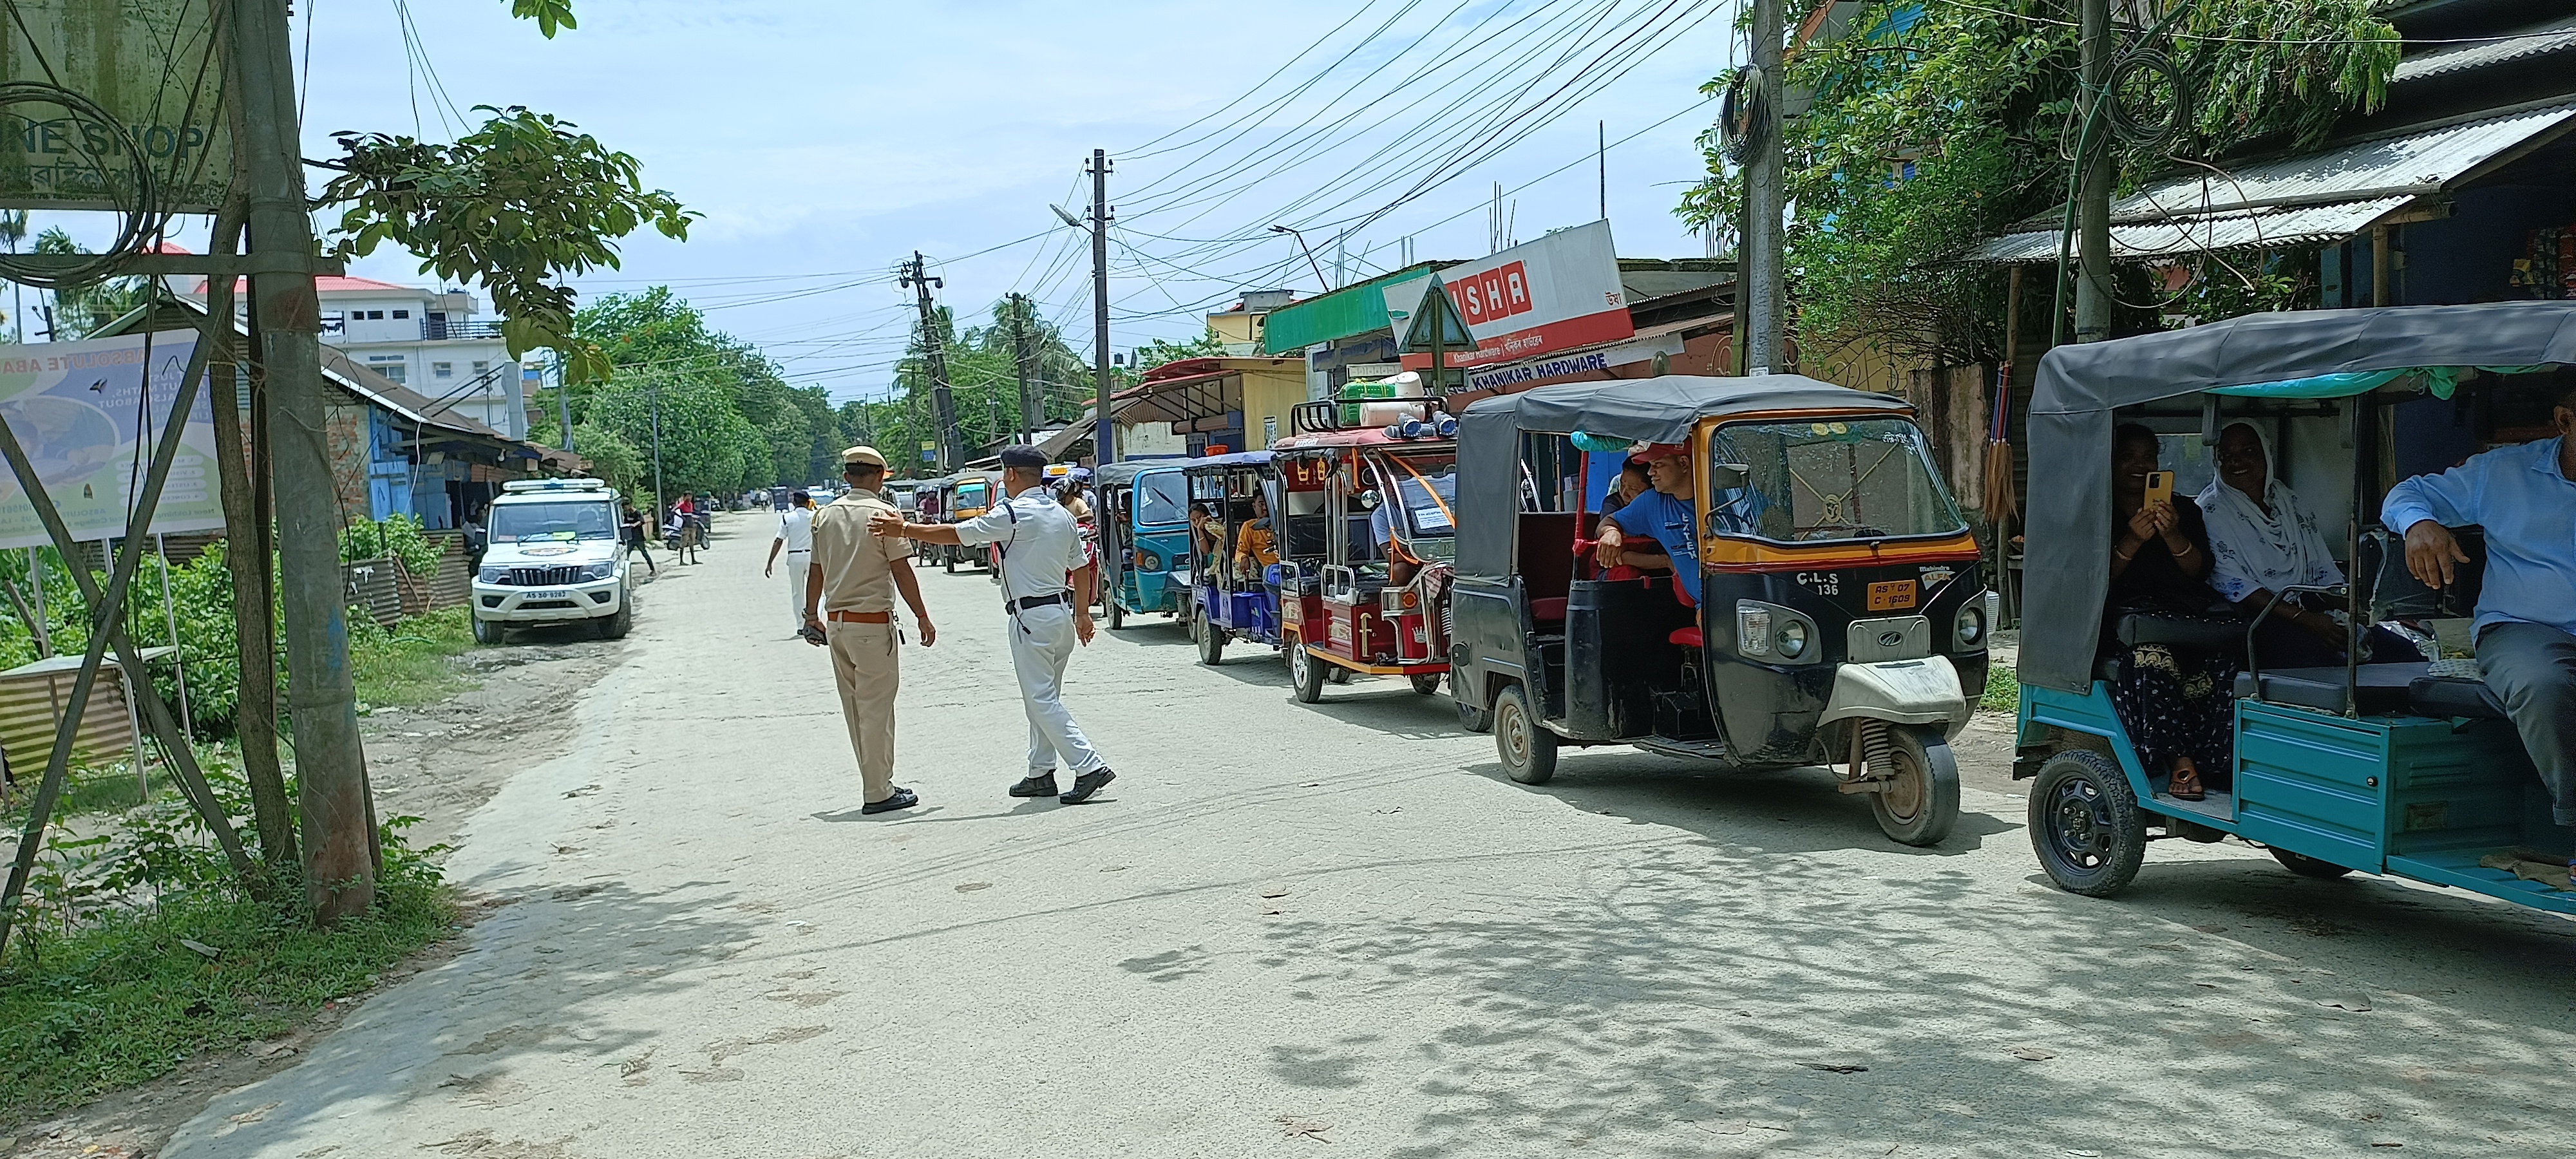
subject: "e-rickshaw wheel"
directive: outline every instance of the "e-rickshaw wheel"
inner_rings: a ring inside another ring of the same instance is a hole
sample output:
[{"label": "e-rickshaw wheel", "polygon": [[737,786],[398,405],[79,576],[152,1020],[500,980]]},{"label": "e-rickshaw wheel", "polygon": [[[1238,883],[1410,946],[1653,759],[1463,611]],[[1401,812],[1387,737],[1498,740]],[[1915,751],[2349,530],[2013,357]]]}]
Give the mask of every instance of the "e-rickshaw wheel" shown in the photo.
[{"label": "e-rickshaw wheel", "polygon": [[1888,771],[1889,783],[1879,792],[1869,794],[1874,816],[1885,834],[1900,843],[1921,847],[1936,846],[1955,826],[1960,806],[1960,786],[1955,757],[1936,726],[1887,726],[1894,768]]},{"label": "e-rickshaw wheel", "polygon": [[2327,880],[2340,878],[2354,872],[2351,868],[2270,846],[2268,851],[2286,868],[2298,875],[2314,879]]},{"label": "e-rickshaw wheel", "polygon": [[1556,770],[1558,754],[1558,737],[1544,726],[1532,711],[1523,685],[1513,684],[1504,688],[1497,694],[1493,711],[1493,733],[1501,762],[1507,774],[1516,782],[1532,785],[1544,784],[1551,780]]},{"label": "e-rickshaw wheel", "polygon": [[1321,702],[1325,679],[1324,669],[1331,666],[1314,658],[1300,638],[1288,646],[1288,662],[1295,698],[1301,702],[1311,704]]},{"label": "e-rickshaw wheel", "polygon": [[1122,605],[1113,597],[1108,601],[1107,620],[1107,625],[1110,631],[1114,632],[1121,631],[1125,624],[1125,611]]},{"label": "e-rickshaw wheel", "polygon": [[2042,766],[2028,798],[2027,822],[2036,855],[2046,873],[2060,888],[2085,896],[2109,897],[2127,886],[2141,867],[2147,843],[2147,822],[2123,771],[2106,756],[2086,751],[2063,751],[2049,758]]},{"label": "e-rickshaw wheel", "polygon": [[1200,662],[1208,667],[1221,665],[1226,636],[1224,630],[1209,623],[1204,615],[1196,615],[1189,618],[1191,634],[1197,644]]},{"label": "e-rickshaw wheel", "polygon": [[943,555],[943,562],[944,571],[948,574],[955,574],[958,561],[954,555]]},{"label": "e-rickshaw wheel", "polygon": [[1413,690],[1418,694],[1426,696],[1433,695],[1439,690],[1441,675],[1437,673],[1413,674],[1409,678]]}]

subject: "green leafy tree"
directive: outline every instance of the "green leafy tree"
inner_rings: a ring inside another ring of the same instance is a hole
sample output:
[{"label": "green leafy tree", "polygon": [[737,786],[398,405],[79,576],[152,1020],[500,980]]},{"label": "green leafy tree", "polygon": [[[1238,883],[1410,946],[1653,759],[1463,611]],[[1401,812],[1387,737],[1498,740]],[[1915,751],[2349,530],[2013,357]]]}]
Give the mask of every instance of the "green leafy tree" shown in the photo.
[{"label": "green leafy tree", "polygon": [[[144,302],[150,287],[148,278],[128,277],[59,289],[53,292],[52,341],[81,340]],[[90,252],[58,227],[48,227],[39,234],[32,248],[36,254],[65,255]]]}]

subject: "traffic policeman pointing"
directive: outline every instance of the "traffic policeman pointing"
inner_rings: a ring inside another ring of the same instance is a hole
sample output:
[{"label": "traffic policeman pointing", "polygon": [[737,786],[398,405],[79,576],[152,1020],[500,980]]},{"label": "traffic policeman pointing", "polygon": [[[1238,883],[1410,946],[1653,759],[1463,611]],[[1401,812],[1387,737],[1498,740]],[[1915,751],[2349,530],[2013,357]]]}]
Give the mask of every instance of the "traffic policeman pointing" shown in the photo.
[{"label": "traffic policeman pointing", "polygon": [[1062,704],[1061,689],[1066,664],[1077,643],[1087,644],[1095,633],[1087,604],[1073,593],[1092,591],[1092,567],[1083,548],[1075,519],[1045,491],[1047,456],[1031,446],[1011,446],[1000,452],[1006,498],[981,517],[950,525],[908,524],[895,512],[874,515],[869,528],[891,545],[897,536],[941,544],[996,545],[1001,555],[999,573],[1010,623],[1008,638],[1031,730],[1026,777],[1008,790],[1015,798],[1059,795],[1055,774],[1061,760],[1076,775],[1072,788],[1059,794],[1060,802],[1073,805],[1089,798],[1116,776]]},{"label": "traffic policeman pointing", "polygon": [[898,591],[916,619],[924,647],[932,646],[936,634],[910,566],[910,558],[897,541],[867,534],[871,517],[895,515],[895,508],[878,491],[886,470],[885,459],[872,447],[858,446],[842,451],[843,476],[850,490],[814,515],[803,612],[806,639],[829,648],[845,721],[864,783],[862,814],[872,814],[908,808],[919,802],[912,790],[893,785],[896,696],[899,688],[898,631],[892,609]]}]

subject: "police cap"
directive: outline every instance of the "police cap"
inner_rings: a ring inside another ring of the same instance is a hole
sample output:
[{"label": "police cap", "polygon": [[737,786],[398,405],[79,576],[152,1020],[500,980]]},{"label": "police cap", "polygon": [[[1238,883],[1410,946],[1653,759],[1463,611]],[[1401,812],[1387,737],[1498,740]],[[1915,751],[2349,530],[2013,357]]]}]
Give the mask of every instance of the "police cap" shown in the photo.
[{"label": "police cap", "polygon": [[1026,470],[1031,469],[1041,469],[1048,465],[1048,456],[1036,447],[1027,445],[1013,445],[1003,448],[998,454],[1000,465],[1006,468]]},{"label": "police cap", "polygon": [[841,452],[840,458],[845,470],[853,466],[867,465],[882,468],[887,467],[887,460],[873,447],[862,445],[848,448]]}]

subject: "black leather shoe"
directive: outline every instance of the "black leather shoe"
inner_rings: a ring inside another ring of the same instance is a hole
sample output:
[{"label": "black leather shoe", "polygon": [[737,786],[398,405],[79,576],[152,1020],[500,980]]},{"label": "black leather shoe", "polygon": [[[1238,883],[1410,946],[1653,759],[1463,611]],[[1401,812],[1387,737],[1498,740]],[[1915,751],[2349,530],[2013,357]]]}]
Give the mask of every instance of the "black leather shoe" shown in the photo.
[{"label": "black leather shoe", "polygon": [[1115,772],[1105,767],[1092,772],[1078,775],[1071,790],[1062,794],[1059,798],[1061,804],[1078,804],[1088,799],[1115,778]]},{"label": "black leather shoe", "polygon": [[908,788],[897,787],[883,800],[863,804],[860,813],[870,815],[909,808],[918,804],[919,800],[916,794]]},{"label": "black leather shoe", "polygon": [[1050,772],[1046,774],[1026,777],[1017,782],[1008,789],[1008,795],[1017,798],[1031,798],[1057,795],[1059,791],[1054,774]]}]

